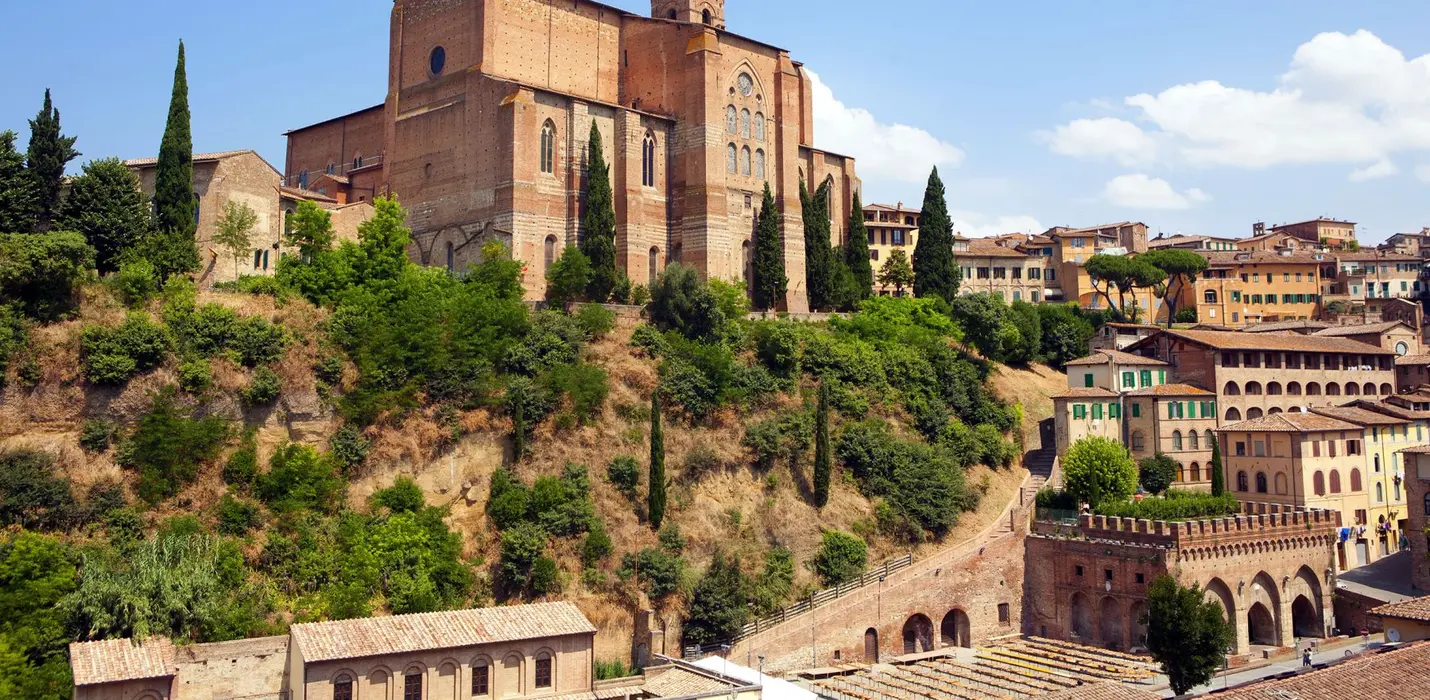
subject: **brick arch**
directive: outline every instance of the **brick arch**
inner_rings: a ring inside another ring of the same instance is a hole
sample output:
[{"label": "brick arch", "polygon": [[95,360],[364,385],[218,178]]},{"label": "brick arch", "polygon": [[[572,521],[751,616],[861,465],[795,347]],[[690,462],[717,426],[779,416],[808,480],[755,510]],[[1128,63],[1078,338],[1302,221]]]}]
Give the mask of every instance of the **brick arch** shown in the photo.
[{"label": "brick arch", "polygon": [[[770,94],[766,87],[760,74],[748,60],[742,60],[728,73],[727,85],[734,90],[734,97],[737,101],[748,99],[751,103],[755,102],[755,98]],[[754,85],[753,91],[750,98],[746,98],[738,92],[738,77],[742,72],[750,75]],[[769,101],[761,100],[760,104],[764,104]]]},{"label": "brick arch", "polygon": [[1231,588],[1224,583],[1219,577],[1212,577],[1203,589],[1204,599],[1218,603],[1223,609],[1224,618],[1229,621],[1234,631],[1237,626],[1236,613],[1237,607]]},{"label": "brick arch", "polygon": [[966,611],[959,607],[955,607],[946,614],[940,623],[940,645],[944,647],[954,647],[971,648],[972,644],[970,619]]},{"label": "brick arch", "polygon": [[907,619],[903,626],[902,634],[903,640],[903,649],[905,654],[916,653],[934,650],[934,634],[932,621],[925,615],[921,613],[916,613]]},{"label": "brick arch", "polygon": [[1069,601],[1069,631],[1072,636],[1088,641],[1093,639],[1092,613],[1091,606],[1085,594],[1079,591],[1073,593]]},{"label": "brick arch", "polygon": [[1124,630],[1126,626],[1126,619],[1121,603],[1115,598],[1111,596],[1106,596],[1099,602],[1098,617],[1098,638],[1106,646],[1117,648],[1124,648]]},{"label": "brick arch", "polygon": [[[1282,593],[1276,581],[1263,569],[1252,578],[1244,593],[1248,622],[1249,640],[1253,643],[1262,643],[1279,646],[1284,643],[1282,632],[1283,608]],[[1256,610],[1257,606],[1265,607],[1265,616]],[[1270,628],[1265,627],[1269,621]]]}]

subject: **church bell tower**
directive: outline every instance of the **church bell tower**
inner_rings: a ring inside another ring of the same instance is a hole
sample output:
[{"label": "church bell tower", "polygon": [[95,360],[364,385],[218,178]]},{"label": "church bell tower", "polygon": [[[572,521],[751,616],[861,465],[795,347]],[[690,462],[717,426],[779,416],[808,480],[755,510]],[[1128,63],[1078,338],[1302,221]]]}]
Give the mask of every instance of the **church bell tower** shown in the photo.
[{"label": "church bell tower", "polygon": [[652,0],[652,17],[691,23],[702,23],[720,29],[725,29],[724,0]]}]

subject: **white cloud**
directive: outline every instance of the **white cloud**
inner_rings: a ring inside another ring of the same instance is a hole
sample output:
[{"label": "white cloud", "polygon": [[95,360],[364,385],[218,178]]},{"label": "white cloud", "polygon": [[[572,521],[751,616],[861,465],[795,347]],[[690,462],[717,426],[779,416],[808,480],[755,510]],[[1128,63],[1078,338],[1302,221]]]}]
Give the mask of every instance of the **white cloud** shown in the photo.
[{"label": "white cloud", "polygon": [[1392,176],[1399,173],[1399,169],[1393,162],[1388,159],[1384,159],[1365,167],[1354,170],[1349,176],[1349,180],[1353,182],[1363,182]]},{"label": "white cloud", "polygon": [[1072,157],[1094,159],[1112,158],[1122,165],[1130,166],[1150,163],[1155,159],[1157,146],[1153,138],[1136,125],[1121,119],[1105,117],[1096,119],[1077,119],[1067,124],[1058,126],[1051,132],[1040,132],[1036,135],[1038,139],[1048,144],[1055,153]]},{"label": "white cloud", "polygon": [[1423,183],[1430,184],[1430,165],[1421,165],[1416,167],[1415,172],[1416,177]]},{"label": "white cloud", "polygon": [[1128,208],[1145,209],[1176,210],[1187,209],[1196,204],[1209,201],[1210,197],[1199,189],[1193,188],[1179,193],[1167,181],[1140,173],[1118,176],[1109,181],[1104,188],[1103,197],[1112,204]]},{"label": "white cloud", "polygon": [[[1175,85],[1156,94],[1144,93],[1125,98],[1125,105],[1137,111],[1138,122],[1145,122],[1146,136],[1158,145],[1158,161],[1181,161],[1197,165],[1255,169],[1288,164],[1337,163],[1360,166],[1352,180],[1391,175],[1390,156],[1401,152],[1430,150],[1430,55],[1411,59],[1370,32],[1362,30],[1350,35],[1335,32],[1319,34],[1299,47],[1273,90],[1261,91],[1229,86],[1215,80]],[[1056,152],[1091,158],[1113,155],[1087,146],[1080,152],[1057,139],[1048,141]],[[1074,133],[1079,122],[1106,120],[1077,120],[1056,129],[1053,134]]]},{"label": "white cloud", "polygon": [[1035,217],[1024,215],[989,216],[978,212],[962,210],[951,210],[950,214],[955,232],[964,236],[978,238],[1017,232],[1028,233],[1041,233],[1047,229]]},{"label": "white cloud", "polygon": [[861,179],[884,180],[921,185],[927,181],[931,169],[935,166],[952,168],[961,165],[965,156],[962,150],[922,129],[898,123],[882,122],[866,109],[848,106],[836,98],[833,91],[810,70],[813,98],[815,146],[855,157]]}]

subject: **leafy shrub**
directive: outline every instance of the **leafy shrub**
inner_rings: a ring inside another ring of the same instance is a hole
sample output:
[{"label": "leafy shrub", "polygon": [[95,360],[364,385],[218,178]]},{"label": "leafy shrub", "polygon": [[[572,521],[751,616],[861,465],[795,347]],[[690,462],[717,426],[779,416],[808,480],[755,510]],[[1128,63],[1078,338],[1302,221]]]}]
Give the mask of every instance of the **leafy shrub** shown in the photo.
[{"label": "leafy shrub", "polygon": [[752,603],[758,615],[769,615],[779,610],[788,600],[792,592],[795,573],[795,564],[792,552],[785,547],[775,547],[766,552],[764,569],[753,583]]},{"label": "leafy shrub", "polygon": [[311,510],[334,512],[342,506],[346,485],[331,460],[307,445],[288,444],[278,449],[270,459],[268,470],[257,477],[255,494],[274,511],[284,513]]},{"label": "leafy shrub", "polygon": [[680,581],[685,568],[685,562],[678,553],[672,553],[664,548],[645,548],[636,553],[627,552],[622,558],[621,568],[616,573],[622,581],[629,581],[639,573],[638,583],[652,600],[660,600],[674,593],[679,589]]},{"label": "leafy shrub", "polygon": [[655,358],[665,354],[666,345],[664,337],[656,328],[648,324],[642,324],[633,331],[631,342],[632,346],[643,349],[649,357]]},{"label": "leafy shrub", "polygon": [[560,572],[555,560],[547,556],[541,556],[533,563],[530,576],[530,587],[533,594],[539,596],[559,594],[563,588]]},{"label": "leafy shrub", "polygon": [[629,498],[634,498],[639,487],[641,467],[636,458],[630,456],[622,455],[612,459],[607,469],[607,478],[610,483]]},{"label": "leafy shrub", "polygon": [[1040,508],[1062,510],[1075,510],[1079,507],[1076,498],[1064,490],[1048,488],[1043,488],[1036,494],[1036,506]]},{"label": "leafy shrub", "polygon": [[595,663],[596,680],[600,681],[627,678],[635,675],[639,675],[639,673],[627,667],[624,661],[619,660],[605,661],[597,659]]},{"label": "leafy shrub", "polygon": [[786,412],[778,417],[767,418],[748,425],[742,444],[755,454],[757,466],[763,469],[771,469],[778,458],[784,458],[793,463],[813,444],[813,415],[808,411]]},{"label": "leafy shrub", "polygon": [[648,309],[649,318],[654,325],[663,330],[673,330],[692,340],[716,340],[722,335],[727,320],[720,307],[721,301],[701,279],[695,268],[678,262],[667,267],[658,277],[651,290],[651,299]]},{"label": "leafy shrub", "polygon": [[1178,310],[1174,319],[1176,323],[1181,323],[1196,324],[1199,319],[1197,307],[1188,307]]},{"label": "leafy shrub", "polygon": [[157,395],[149,412],[141,418],[136,429],[121,447],[116,459],[121,465],[138,471],[140,478],[137,490],[139,497],[152,504],[176,494],[179,488],[193,481],[201,464],[215,458],[229,438],[229,428],[226,422],[217,418],[192,419],[181,415],[174,404],[172,392]]},{"label": "leafy shrub", "polygon": [[576,363],[586,340],[585,330],[572,318],[561,313],[548,311],[536,314],[533,318],[530,330],[521,344],[511,347],[505,359],[505,366],[509,371],[534,377],[551,368]]},{"label": "leafy shrub", "polygon": [[48,232],[36,234],[0,233],[0,299],[15,300],[22,314],[36,320],[47,321],[58,319],[76,307],[78,286],[95,267],[95,252],[81,234],[66,232]]},{"label": "leafy shrub", "polygon": [[1155,495],[1166,491],[1172,484],[1178,470],[1177,461],[1166,455],[1159,452],[1152,457],[1143,459],[1138,462],[1138,479],[1141,486],[1146,492]]},{"label": "leafy shrub", "polygon": [[631,303],[631,299],[633,287],[632,281],[623,273],[619,273],[611,294],[611,303],[626,305]]},{"label": "leafy shrub", "polygon": [[163,327],[151,321],[147,314],[132,312],[120,326],[110,328],[95,326],[85,328],[82,335],[81,346],[88,379],[97,384],[122,384],[135,375],[153,368],[163,361],[169,349],[169,339]]},{"label": "leafy shrub", "polygon": [[525,522],[530,505],[530,491],[509,469],[498,469],[492,476],[486,511],[499,531],[505,531]]},{"label": "leafy shrub", "polygon": [[217,519],[218,523],[218,531],[222,534],[241,537],[260,525],[261,514],[257,504],[225,494],[218,505]]},{"label": "leafy shrub", "polygon": [[144,304],[159,290],[159,280],[156,268],[148,260],[136,257],[121,263],[118,270],[111,278],[110,286],[126,306],[135,307]]},{"label": "leafy shrub", "polygon": [[532,579],[533,568],[545,549],[545,533],[536,525],[529,523],[521,523],[502,531],[500,548],[499,581],[511,595],[518,595],[525,590]]},{"label": "leafy shrub", "polygon": [[55,473],[53,458],[47,454],[25,450],[21,451],[0,452],[0,524],[15,525],[34,530],[53,530],[68,527],[79,513],[67,479]]},{"label": "leafy shrub", "polygon": [[724,318],[730,321],[743,319],[751,312],[751,302],[746,293],[746,285],[742,282],[728,281],[716,278],[710,278],[706,284],[712,294],[715,298],[719,309]]},{"label": "leafy shrub", "polygon": [[1110,502],[1106,501],[1094,508],[1095,514],[1116,517],[1170,521],[1223,517],[1241,513],[1241,505],[1231,493],[1218,496],[1196,492],[1175,490],[1169,490],[1164,498],[1145,498],[1139,501]]},{"label": "leafy shrub", "polygon": [[754,333],[756,345],[756,354],[765,367],[776,376],[788,378],[798,373],[801,347],[800,339],[792,324],[784,322],[759,322]]},{"label": "leafy shrub", "polygon": [[330,456],[341,468],[344,474],[353,474],[365,463],[371,448],[371,441],[367,439],[359,428],[351,424],[344,424],[329,440],[328,447]]},{"label": "leafy shrub", "polygon": [[425,496],[421,488],[410,477],[400,476],[395,481],[393,485],[387,488],[376,491],[370,498],[370,507],[374,510],[384,508],[393,513],[416,513],[426,506]]},{"label": "leafy shrub", "polygon": [[810,563],[811,570],[818,576],[825,587],[833,587],[856,579],[862,575],[867,565],[867,546],[863,540],[853,535],[838,531],[825,531],[821,547]]},{"label": "leafy shrub", "polygon": [[955,524],[960,513],[976,506],[978,497],[965,487],[962,465],[947,450],[896,437],[887,424],[876,419],[847,425],[836,445],[836,455],[853,474],[865,496],[887,498],[893,517],[908,519],[910,533],[916,537],[925,530],[939,537]]},{"label": "leafy shrub", "polygon": [[579,464],[567,463],[560,478],[548,477],[537,477],[530,491],[528,520],[537,524],[546,532],[555,536],[568,536],[587,532],[595,518],[594,506],[590,498],[587,468]]},{"label": "leafy shrub", "polygon": [[597,339],[604,337],[615,327],[615,314],[600,304],[588,303],[580,306],[573,315],[578,325],[584,332],[588,338]]},{"label": "leafy shrub", "polygon": [[108,449],[114,432],[114,427],[107,421],[100,419],[89,419],[84,422],[79,441],[80,445],[87,451],[95,453],[102,453]]},{"label": "leafy shrub", "polygon": [[594,365],[583,363],[556,366],[542,378],[547,390],[552,395],[566,394],[570,401],[571,411],[582,424],[589,423],[599,412],[609,392],[608,376],[604,369]]},{"label": "leafy shrub", "polygon": [[281,380],[274,371],[266,367],[258,367],[253,373],[248,386],[243,391],[243,399],[245,404],[249,406],[259,406],[273,403],[279,397]]},{"label": "leafy shrub", "polygon": [[318,379],[327,384],[335,386],[342,382],[344,367],[342,357],[335,355],[329,355],[318,361],[313,368]]},{"label": "leafy shrub", "polygon": [[169,329],[179,348],[184,354],[202,357],[211,357],[223,352],[231,345],[240,316],[230,308],[217,304],[208,304],[194,307],[186,294],[178,295],[177,290],[165,303],[164,316]]},{"label": "leafy shrub", "polygon": [[276,362],[282,358],[288,339],[283,327],[258,317],[246,317],[239,320],[233,327],[233,335],[229,345],[230,349],[236,352],[243,366],[252,367]]},{"label": "leafy shrub", "polygon": [[644,306],[650,302],[650,292],[648,287],[644,285],[635,285],[631,291],[631,299],[630,304],[638,306]]},{"label": "leafy shrub", "polygon": [[208,360],[197,358],[180,363],[178,370],[178,379],[180,389],[187,393],[194,394],[200,394],[208,390],[212,383],[211,369]]},{"label": "leafy shrub", "polygon": [[252,431],[248,431],[244,436],[238,449],[231,454],[225,464],[222,471],[222,478],[226,484],[245,490],[251,487],[256,481],[258,473],[258,460],[256,440],[256,434]]},{"label": "leafy shrub", "polygon": [[741,630],[750,615],[746,591],[749,585],[742,571],[737,557],[727,558],[717,550],[709,568],[696,586],[690,599],[688,614],[683,626],[683,644],[698,646],[731,639]]},{"label": "leafy shrub", "polygon": [[1105,502],[1115,503],[1126,500],[1136,490],[1138,478],[1137,466],[1124,445],[1117,441],[1100,437],[1088,437],[1079,440],[1072,445],[1063,459],[1064,482],[1066,490],[1081,502],[1086,502],[1096,507]]},{"label": "leafy shrub", "polygon": [[614,553],[614,545],[604,526],[599,520],[595,520],[587,534],[582,547],[582,560],[585,567],[592,568],[609,558]]},{"label": "leafy shrub", "polygon": [[724,465],[720,457],[710,445],[701,442],[694,445],[685,457],[681,477],[685,481],[694,482],[723,469]]},{"label": "leafy shrub", "polygon": [[17,307],[9,304],[0,304],[0,386],[4,385],[6,372],[13,355],[26,345],[28,339],[29,321],[22,316]]},{"label": "leafy shrub", "polygon": [[237,278],[236,280],[215,285],[215,289],[237,292],[257,296],[268,296],[282,299],[288,295],[289,290],[283,286],[276,276],[246,275]]}]

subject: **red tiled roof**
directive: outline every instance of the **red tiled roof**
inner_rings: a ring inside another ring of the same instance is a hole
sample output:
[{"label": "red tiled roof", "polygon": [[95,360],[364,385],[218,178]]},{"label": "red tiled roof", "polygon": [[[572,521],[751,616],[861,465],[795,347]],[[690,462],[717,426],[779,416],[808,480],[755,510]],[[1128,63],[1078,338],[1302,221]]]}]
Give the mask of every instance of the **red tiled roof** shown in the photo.
[{"label": "red tiled roof", "polygon": [[76,643],[69,644],[71,666],[75,686],[80,686],[173,676],[175,672],[174,647],[168,638],[154,637],[139,643],[126,639]]},{"label": "red tiled roof", "polygon": [[1320,321],[1304,320],[1294,320],[1253,324],[1242,329],[1242,331],[1252,333],[1312,329],[1319,330],[1331,328],[1329,324]]},{"label": "red tiled roof", "polygon": [[1361,252],[1339,253],[1332,254],[1339,260],[1357,262],[1373,261],[1394,262],[1418,262],[1419,258],[1417,256],[1379,251],[1359,251]]},{"label": "red tiled roof", "polygon": [[1107,349],[1099,349],[1093,351],[1089,356],[1070,361],[1064,366],[1093,366],[1111,363],[1148,366],[1168,366],[1167,363],[1159,360],[1117,350]]},{"label": "red tiled roof", "polygon": [[1430,365],[1430,354],[1423,354],[1421,355],[1409,355],[1396,358],[1395,363],[1398,366]]},{"label": "red tiled roof", "polygon": [[1210,264],[1218,266],[1226,266],[1240,264],[1303,264],[1318,265],[1326,261],[1325,256],[1311,253],[1293,253],[1284,255],[1278,252],[1257,250],[1251,251],[1195,251],[1207,258]]},{"label": "red tiled roof", "polygon": [[1317,407],[1310,409],[1313,413],[1330,417],[1364,426],[1397,425],[1406,424],[1407,420],[1380,413],[1356,406],[1344,406],[1342,407]]},{"label": "red tiled roof", "polygon": [[1368,334],[1379,334],[1398,326],[1403,326],[1409,330],[1414,330],[1408,325],[1401,321],[1389,321],[1379,323],[1335,326],[1329,327],[1312,334],[1324,337],[1341,337]]},{"label": "red tiled roof", "polygon": [[[1289,351],[1296,352],[1321,352],[1378,355],[1393,355],[1391,351],[1364,343],[1342,338],[1298,335],[1300,334],[1251,333],[1189,330],[1164,330],[1163,333],[1184,339],[1216,349]],[[1150,342],[1150,338],[1138,341],[1138,344]]]},{"label": "red tiled roof", "polygon": [[289,187],[284,186],[280,186],[280,195],[285,195],[292,198],[308,200],[316,202],[331,203],[335,204],[337,200],[331,197],[320,194],[315,191]]},{"label": "red tiled roof", "polygon": [[1104,681],[1070,688],[1047,695],[1038,696],[1038,700],[1151,700],[1161,697],[1155,693],[1112,681]]},{"label": "red tiled roof", "polygon": [[1313,671],[1284,678],[1252,683],[1215,696],[1227,700],[1409,700],[1413,698],[1430,698],[1430,643],[1417,643],[1354,658]]},{"label": "red tiled roof", "polygon": [[[250,153],[257,154],[252,148],[239,150],[194,154],[191,162],[207,162],[221,160],[231,157]],[[157,165],[158,157],[147,157],[143,158],[131,159],[124,161],[124,165],[131,168],[140,167],[152,167]]]},{"label": "red tiled roof", "polygon": [[1146,387],[1126,392],[1130,396],[1215,396],[1214,392],[1194,386],[1183,384],[1166,384],[1150,387]]},{"label": "red tiled roof", "polygon": [[970,257],[999,257],[1024,259],[1030,256],[1018,250],[984,239],[975,238],[969,240],[969,251],[955,251],[955,257],[963,256]]},{"label": "red tiled roof", "polygon": [[1054,399],[1073,398],[1115,398],[1119,395],[1107,389],[1098,387],[1079,387],[1068,389],[1062,393],[1054,395],[1050,398]]},{"label": "red tiled roof", "polygon": [[292,625],[291,632],[294,642],[307,662],[363,657],[532,639],[594,633],[596,629],[574,604],[558,602],[382,617]]},{"label": "red tiled roof", "polygon": [[[1430,622],[1430,596],[1426,596],[1383,605],[1370,610],[1371,614],[1425,622]],[[1427,672],[1430,672],[1430,668],[1426,668]]]},{"label": "red tiled roof", "polygon": [[1361,426],[1327,416],[1302,413],[1278,413],[1221,427],[1217,432],[1298,432],[1307,431],[1360,430]]}]

